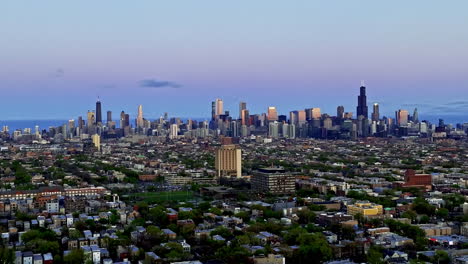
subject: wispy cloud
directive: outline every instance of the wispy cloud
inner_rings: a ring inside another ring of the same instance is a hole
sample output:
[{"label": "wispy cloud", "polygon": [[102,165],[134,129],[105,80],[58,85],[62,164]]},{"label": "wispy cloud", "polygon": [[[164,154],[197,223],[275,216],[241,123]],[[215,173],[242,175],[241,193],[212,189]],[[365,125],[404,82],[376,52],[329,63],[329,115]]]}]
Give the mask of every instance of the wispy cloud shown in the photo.
[{"label": "wispy cloud", "polygon": [[155,88],[178,88],[183,87],[179,84],[174,82],[168,81],[159,80],[155,79],[146,79],[140,81],[139,84],[140,87]]},{"label": "wispy cloud", "polygon": [[468,106],[468,101],[455,101],[447,103],[444,105],[453,106]]},{"label": "wispy cloud", "polygon": [[65,71],[61,68],[59,68],[55,70],[51,75],[52,77],[56,78],[60,78],[64,76],[65,75]]}]

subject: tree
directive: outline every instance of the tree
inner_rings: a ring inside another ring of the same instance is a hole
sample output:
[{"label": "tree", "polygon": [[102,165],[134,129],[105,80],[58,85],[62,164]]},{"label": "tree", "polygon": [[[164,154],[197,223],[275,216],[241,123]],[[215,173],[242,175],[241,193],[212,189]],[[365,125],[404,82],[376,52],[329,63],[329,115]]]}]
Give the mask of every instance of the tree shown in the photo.
[{"label": "tree", "polygon": [[72,249],[63,259],[64,263],[69,264],[79,264],[84,263],[84,254],[83,250],[79,249]]},{"label": "tree", "polygon": [[224,238],[228,238],[232,236],[232,234],[230,230],[224,227],[217,227],[217,228],[213,230],[210,234],[211,235],[219,235],[223,237]]},{"label": "tree", "polygon": [[205,212],[209,210],[211,207],[210,203],[208,202],[203,202],[199,204],[198,208],[203,211]]},{"label": "tree", "polygon": [[422,215],[419,220],[419,223],[422,224],[427,224],[430,220],[429,216],[425,215]]},{"label": "tree", "polygon": [[0,264],[12,264],[14,263],[15,257],[13,250],[2,246],[1,248],[0,246]]},{"label": "tree", "polygon": [[152,221],[156,224],[163,228],[166,227],[169,222],[168,217],[166,213],[166,209],[164,207],[160,206],[159,206],[149,210],[148,215],[148,219]]},{"label": "tree", "polygon": [[240,218],[245,222],[248,222],[250,219],[250,214],[248,212],[242,211],[234,215],[237,217]]},{"label": "tree", "polygon": [[209,210],[209,212],[214,214],[217,215],[222,215],[222,210],[216,207],[211,207]]},{"label": "tree", "polygon": [[434,257],[434,262],[440,264],[446,264],[450,263],[450,258],[447,252],[442,250],[437,250]]},{"label": "tree", "polygon": [[436,211],[436,215],[441,218],[445,219],[447,218],[449,214],[449,210],[445,208],[441,208]]},{"label": "tree", "polygon": [[295,253],[291,262],[294,263],[322,263],[332,258],[333,254],[332,250],[325,238],[322,234],[318,233],[300,233],[296,241],[299,245],[299,249]]},{"label": "tree", "polygon": [[405,212],[401,215],[403,218],[407,218],[411,220],[412,221],[414,221],[417,217],[417,213],[412,210],[409,210]]},{"label": "tree", "polygon": [[435,211],[435,206],[430,205],[427,201],[422,198],[419,197],[415,199],[412,206],[413,210],[417,212],[419,214],[425,214],[429,216],[430,216],[434,215]]},{"label": "tree", "polygon": [[299,224],[305,224],[314,223],[316,218],[316,214],[313,212],[309,210],[303,210],[298,212],[299,222]]},{"label": "tree", "polygon": [[445,202],[445,208],[447,208],[449,210],[453,210],[454,208],[459,206],[465,202],[465,196],[456,193],[454,194],[450,194],[446,196],[443,198]]},{"label": "tree", "polygon": [[224,246],[217,250],[215,254],[216,258],[217,258],[224,261],[228,264],[245,264],[250,263],[249,261],[250,253],[246,248],[239,246]]},{"label": "tree", "polygon": [[81,237],[82,237],[82,236],[81,232],[77,229],[71,229],[73,230],[69,230],[69,238],[72,239],[77,239]]},{"label": "tree", "polygon": [[380,248],[375,247],[371,247],[369,250],[367,257],[367,263],[374,264],[384,264],[383,255],[381,252]]}]

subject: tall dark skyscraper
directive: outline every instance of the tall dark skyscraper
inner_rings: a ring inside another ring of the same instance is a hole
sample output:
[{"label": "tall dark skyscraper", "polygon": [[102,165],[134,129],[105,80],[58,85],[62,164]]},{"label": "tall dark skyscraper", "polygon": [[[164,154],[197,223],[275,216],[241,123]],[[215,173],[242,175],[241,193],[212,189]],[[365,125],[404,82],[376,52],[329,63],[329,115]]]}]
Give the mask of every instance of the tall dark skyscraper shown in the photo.
[{"label": "tall dark skyscraper", "polygon": [[358,117],[362,115],[363,116],[366,118],[368,118],[368,110],[366,92],[366,88],[362,82],[360,89],[360,94],[358,97],[357,115]]},{"label": "tall dark skyscraper", "polygon": [[99,99],[96,103],[96,124],[102,124],[102,116],[101,103]]},{"label": "tall dark skyscraper", "polygon": [[111,122],[112,120],[112,111],[107,111],[107,123]]},{"label": "tall dark skyscraper", "polygon": [[78,127],[80,130],[80,131],[82,130],[84,126],[84,122],[82,116],[79,116],[78,119]]},{"label": "tall dark skyscraper", "polygon": [[344,119],[344,106],[338,106],[337,109],[337,118],[340,119]]}]

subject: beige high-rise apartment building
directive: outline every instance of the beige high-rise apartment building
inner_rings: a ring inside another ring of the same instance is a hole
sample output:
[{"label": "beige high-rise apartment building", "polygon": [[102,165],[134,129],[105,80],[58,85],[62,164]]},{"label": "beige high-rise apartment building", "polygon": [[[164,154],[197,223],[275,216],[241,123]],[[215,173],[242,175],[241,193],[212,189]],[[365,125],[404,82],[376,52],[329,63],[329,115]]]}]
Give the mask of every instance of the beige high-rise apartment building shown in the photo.
[{"label": "beige high-rise apartment building", "polygon": [[92,141],[94,145],[97,149],[99,152],[100,150],[100,143],[101,139],[100,135],[96,134],[95,133],[92,137]]},{"label": "beige high-rise apartment building", "polygon": [[268,107],[267,115],[268,121],[277,121],[278,119],[278,114],[276,108],[277,107]]},{"label": "beige high-rise apartment building", "polygon": [[242,176],[242,159],[241,150],[238,146],[234,145],[224,145],[216,150],[215,161],[215,167],[217,172],[217,176],[220,177],[229,176],[234,177],[238,177],[238,178]]},{"label": "beige high-rise apartment building", "polygon": [[216,114],[217,116],[222,115],[224,114],[223,109],[223,100],[218,98],[215,101]]}]

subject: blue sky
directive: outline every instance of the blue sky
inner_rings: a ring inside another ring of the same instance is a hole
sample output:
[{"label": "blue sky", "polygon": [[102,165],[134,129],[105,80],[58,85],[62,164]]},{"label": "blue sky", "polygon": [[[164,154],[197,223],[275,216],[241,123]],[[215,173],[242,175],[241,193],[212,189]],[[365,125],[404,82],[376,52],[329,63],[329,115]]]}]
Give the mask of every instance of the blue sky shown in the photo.
[{"label": "blue sky", "polygon": [[280,113],[311,107],[321,107],[324,112],[335,113],[336,105],[344,105],[346,111],[355,111],[360,81],[365,80],[368,87],[369,104],[379,101],[383,114],[391,115],[398,108],[412,109],[418,105],[421,114],[450,115],[465,113],[468,109],[468,1],[462,1],[277,1],[109,1],[11,1],[0,3],[0,88],[1,94],[0,119],[26,119],[75,118],[93,108],[96,98],[100,95],[104,110],[136,112],[138,104],[142,104],[147,117],[156,118],[164,112],[183,117],[208,117],[210,113],[210,101],[218,97],[224,99],[226,107],[236,116],[238,101],[247,101],[250,112],[265,112],[269,105],[277,106]]}]

